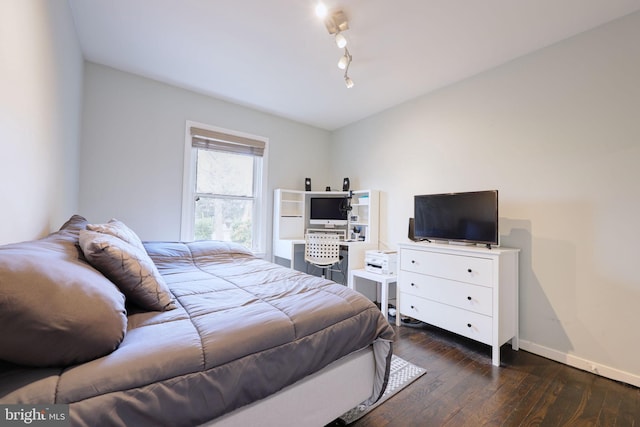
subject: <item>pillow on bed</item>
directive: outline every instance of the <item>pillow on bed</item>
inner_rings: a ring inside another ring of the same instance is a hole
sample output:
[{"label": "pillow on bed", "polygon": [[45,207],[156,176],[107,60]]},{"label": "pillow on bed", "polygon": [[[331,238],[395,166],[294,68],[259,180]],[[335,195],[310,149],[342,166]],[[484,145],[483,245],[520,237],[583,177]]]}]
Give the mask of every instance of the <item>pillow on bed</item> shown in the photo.
[{"label": "pillow on bed", "polygon": [[170,310],[176,308],[173,297],[154,263],[143,248],[141,249],[113,235],[87,230],[81,230],[79,238],[80,246],[88,261],[108,278],[115,283],[130,301],[141,307],[149,310],[160,311]]},{"label": "pillow on bed", "polygon": [[0,359],[17,364],[38,367],[62,367],[89,361],[107,354],[116,349],[124,337],[127,326],[125,298],[115,285],[84,261],[81,253],[76,246],[79,230],[85,226],[83,217],[75,216],[59,231],[39,240],[0,246]]},{"label": "pillow on bed", "polygon": [[87,224],[85,228],[89,230],[111,235],[117,237],[126,242],[144,251],[145,249],[140,239],[137,234],[122,222],[114,218],[105,224]]},{"label": "pillow on bed", "polygon": [[74,243],[78,243],[79,231],[87,228],[88,222],[85,217],[75,214],[68,220],[63,224],[58,232],[52,234],[51,237],[58,239],[59,238],[69,237]]}]

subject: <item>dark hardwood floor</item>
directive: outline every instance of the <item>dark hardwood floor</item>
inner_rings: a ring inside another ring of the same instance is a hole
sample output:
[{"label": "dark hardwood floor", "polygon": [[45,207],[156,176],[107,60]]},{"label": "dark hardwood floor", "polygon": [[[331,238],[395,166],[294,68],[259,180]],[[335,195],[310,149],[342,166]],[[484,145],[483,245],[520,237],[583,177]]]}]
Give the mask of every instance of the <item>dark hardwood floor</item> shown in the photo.
[{"label": "dark hardwood floor", "polygon": [[508,343],[501,348],[501,368],[492,366],[490,347],[421,323],[418,327],[402,326],[396,329],[395,354],[427,370],[426,374],[362,418],[351,425],[355,427],[467,426],[640,426],[640,389],[567,366],[524,351],[513,351]]}]

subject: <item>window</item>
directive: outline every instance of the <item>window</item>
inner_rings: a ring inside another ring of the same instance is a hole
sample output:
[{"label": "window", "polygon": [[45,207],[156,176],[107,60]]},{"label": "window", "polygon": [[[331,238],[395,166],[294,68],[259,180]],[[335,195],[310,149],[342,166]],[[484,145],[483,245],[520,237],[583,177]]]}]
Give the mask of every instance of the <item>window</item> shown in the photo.
[{"label": "window", "polygon": [[184,240],[221,240],[239,243],[259,254],[263,254],[265,250],[265,237],[266,221],[264,203],[265,160],[267,149],[267,139],[208,126],[187,121],[187,131],[185,147],[185,159],[183,213],[181,237]]}]

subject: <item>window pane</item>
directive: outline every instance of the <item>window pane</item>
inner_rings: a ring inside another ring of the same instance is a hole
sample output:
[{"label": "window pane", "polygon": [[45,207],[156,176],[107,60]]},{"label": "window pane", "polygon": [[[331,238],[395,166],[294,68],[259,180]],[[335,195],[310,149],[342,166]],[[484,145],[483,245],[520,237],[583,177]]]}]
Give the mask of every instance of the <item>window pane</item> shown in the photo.
[{"label": "window pane", "polygon": [[195,215],[195,225],[194,232],[196,240],[219,240],[237,242],[250,249],[252,248],[252,226],[253,200],[239,200],[202,197],[196,202]]},{"label": "window pane", "polygon": [[253,196],[253,164],[254,158],[251,156],[209,150],[197,149],[196,193],[204,193],[224,195],[247,196]]}]

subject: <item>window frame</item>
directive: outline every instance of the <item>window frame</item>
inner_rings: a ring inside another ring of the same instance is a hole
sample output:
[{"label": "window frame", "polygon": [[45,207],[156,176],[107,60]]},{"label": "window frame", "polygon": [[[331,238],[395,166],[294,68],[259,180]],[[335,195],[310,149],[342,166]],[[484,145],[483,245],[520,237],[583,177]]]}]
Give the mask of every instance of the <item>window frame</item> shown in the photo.
[{"label": "window frame", "polygon": [[268,138],[188,120],[187,119],[185,129],[182,208],[180,236],[182,241],[194,241],[195,199],[198,195],[196,192],[197,150],[192,144],[191,128],[198,128],[223,133],[229,135],[262,141],[265,145],[261,165],[261,174],[254,159],[254,178],[253,183],[255,190],[255,201],[253,209],[254,222],[252,226],[253,251],[257,256],[266,257],[267,240],[266,236],[268,216],[267,207],[267,173],[269,145]]}]

